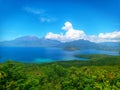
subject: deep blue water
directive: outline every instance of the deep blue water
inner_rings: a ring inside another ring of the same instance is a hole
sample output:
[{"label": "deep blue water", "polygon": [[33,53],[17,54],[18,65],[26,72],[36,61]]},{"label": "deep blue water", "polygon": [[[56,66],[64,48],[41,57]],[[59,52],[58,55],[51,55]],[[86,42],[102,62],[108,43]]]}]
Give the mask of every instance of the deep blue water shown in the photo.
[{"label": "deep blue water", "polygon": [[26,63],[33,62],[37,63],[44,62],[60,61],[75,60],[88,60],[83,58],[77,58],[73,56],[76,54],[103,54],[114,55],[118,55],[118,52],[106,51],[94,50],[90,50],[74,51],[66,51],[59,48],[49,48],[33,47],[0,47],[0,62],[3,62],[7,60],[13,60],[23,62],[28,62]]}]

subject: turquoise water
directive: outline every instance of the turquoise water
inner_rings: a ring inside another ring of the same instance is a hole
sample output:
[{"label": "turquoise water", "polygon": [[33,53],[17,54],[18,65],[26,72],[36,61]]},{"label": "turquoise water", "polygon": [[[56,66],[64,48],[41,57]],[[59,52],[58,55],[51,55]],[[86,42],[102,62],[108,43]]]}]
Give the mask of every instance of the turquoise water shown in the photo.
[{"label": "turquoise water", "polygon": [[81,58],[77,58],[73,56],[76,54],[103,54],[114,55],[118,55],[118,52],[105,51],[95,50],[90,50],[74,51],[66,51],[59,48],[46,48],[38,47],[40,48],[36,47],[38,48],[32,47],[0,47],[0,62],[3,62],[7,60],[12,60],[21,62],[25,62],[29,63],[33,62],[38,63],[48,62],[61,61],[76,60],[87,60],[89,59]]}]

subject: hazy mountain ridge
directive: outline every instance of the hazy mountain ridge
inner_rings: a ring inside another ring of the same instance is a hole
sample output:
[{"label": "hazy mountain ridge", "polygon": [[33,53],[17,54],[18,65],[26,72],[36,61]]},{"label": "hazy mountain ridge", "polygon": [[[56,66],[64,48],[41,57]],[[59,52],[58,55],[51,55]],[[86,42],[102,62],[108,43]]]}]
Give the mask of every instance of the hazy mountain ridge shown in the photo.
[{"label": "hazy mountain ridge", "polygon": [[94,47],[94,49],[98,48],[98,44],[85,40],[78,40],[70,42],[62,43],[57,47],[60,47],[66,50],[72,50],[73,48],[77,50],[78,48],[78,50],[85,49],[91,49],[89,48],[93,49]]},{"label": "hazy mountain ridge", "polygon": [[24,47],[56,47],[61,48],[65,50],[74,50],[89,49],[94,49],[109,50],[115,50],[120,49],[120,47],[118,43],[116,42],[111,42],[97,43],[91,42],[87,40],[78,40],[69,42],[65,42],[63,43],[59,41],[55,40],[47,39],[43,38],[39,38],[35,36],[23,36],[25,37],[20,37],[13,40],[0,42],[0,46],[9,46]]},{"label": "hazy mountain ridge", "polygon": [[50,47],[55,46],[59,44],[60,44],[60,42],[55,40],[50,40],[43,38],[39,38],[35,36],[23,36],[25,37],[20,37],[10,41],[6,41],[0,42],[0,46],[12,46],[25,47]]},{"label": "hazy mountain ridge", "polygon": [[110,47],[114,47],[118,49],[120,49],[120,44],[117,42],[102,42],[104,43],[99,43],[99,45],[102,45]]}]

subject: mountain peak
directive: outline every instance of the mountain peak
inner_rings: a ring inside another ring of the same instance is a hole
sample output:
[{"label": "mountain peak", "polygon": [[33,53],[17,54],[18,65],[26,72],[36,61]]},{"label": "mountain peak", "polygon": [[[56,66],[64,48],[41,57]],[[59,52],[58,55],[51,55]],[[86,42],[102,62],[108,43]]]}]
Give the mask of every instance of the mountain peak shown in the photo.
[{"label": "mountain peak", "polygon": [[14,40],[21,40],[19,41],[24,40],[39,40],[39,38],[35,36],[22,36],[24,37],[19,37]]}]

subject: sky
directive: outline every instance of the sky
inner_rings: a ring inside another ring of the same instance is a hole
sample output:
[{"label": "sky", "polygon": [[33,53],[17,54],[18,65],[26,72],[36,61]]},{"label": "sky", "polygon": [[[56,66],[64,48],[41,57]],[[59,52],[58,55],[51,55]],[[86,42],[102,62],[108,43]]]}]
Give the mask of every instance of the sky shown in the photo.
[{"label": "sky", "polygon": [[42,38],[40,37],[44,37],[47,39],[51,39],[58,40],[64,42],[76,40],[81,39],[83,39],[95,42],[105,42],[110,41],[115,42],[120,40],[120,0],[0,0],[0,41],[9,40],[15,39],[15,38],[28,35],[36,36]]}]

